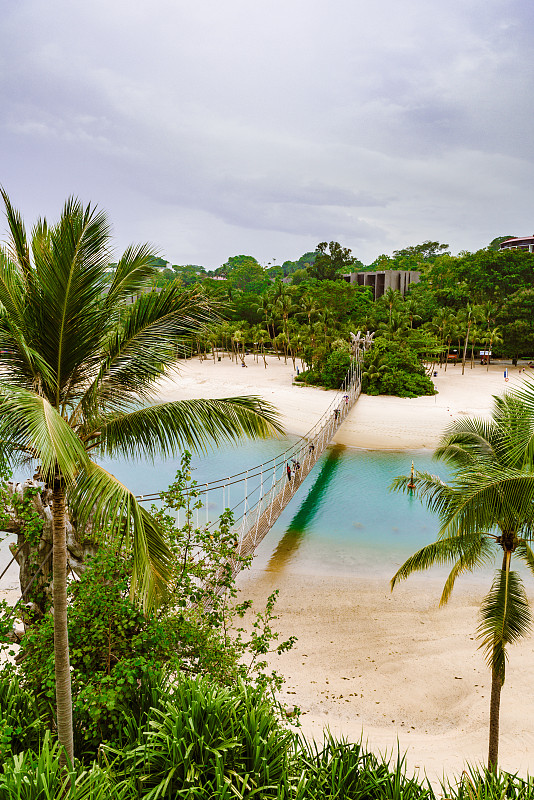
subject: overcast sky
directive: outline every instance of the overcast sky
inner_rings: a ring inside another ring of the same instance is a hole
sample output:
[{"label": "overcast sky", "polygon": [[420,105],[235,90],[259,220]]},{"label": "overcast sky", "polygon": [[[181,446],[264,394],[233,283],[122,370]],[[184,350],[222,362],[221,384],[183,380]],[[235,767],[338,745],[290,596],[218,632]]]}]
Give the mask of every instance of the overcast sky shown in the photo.
[{"label": "overcast sky", "polygon": [[449,243],[453,252],[486,246],[495,235],[533,235],[533,61],[534,5],[531,0],[191,0],[16,0],[0,0],[0,180],[29,223],[39,215],[55,218],[69,193],[106,208],[112,221],[118,250],[132,241],[151,241],[172,263],[197,263],[213,269],[233,254],[253,254],[263,264],[297,258],[324,240],[338,240],[366,264],[382,253],[432,238]]}]

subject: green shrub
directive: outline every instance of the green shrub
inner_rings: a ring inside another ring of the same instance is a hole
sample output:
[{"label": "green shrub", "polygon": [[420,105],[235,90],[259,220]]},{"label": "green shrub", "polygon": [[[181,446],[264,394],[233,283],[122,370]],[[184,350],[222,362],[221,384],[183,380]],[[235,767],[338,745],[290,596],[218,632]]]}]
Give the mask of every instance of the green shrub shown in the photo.
[{"label": "green shrub", "polygon": [[123,780],[123,786],[134,784],[143,798],[202,798],[219,795],[209,793],[225,790],[222,796],[276,798],[278,785],[289,770],[295,735],[283,726],[273,704],[262,689],[248,686],[241,682],[235,687],[217,687],[204,678],[181,677],[160,699],[157,706],[150,711],[143,731],[130,724],[131,743],[120,751],[103,747],[105,756],[115,760],[115,768]]},{"label": "green shrub", "polygon": [[335,350],[329,354],[322,366],[321,373],[322,384],[327,388],[336,389],[340,388],[350,368],[352,360],[351,355],[347,352],[340,350]]},{"label": "green shrub", "polygon": [[426,375],[424,367],[416,351],[412,349],[405,343],[398,339],[392,340],[385,337],[380,337],[365,357],[362,378],[362,391],[370,395],[384,394],[405,397],[416,397],[426,395],[432,395],[436,393],[432,380]]},{"label": "green shrub", "polygon": [[130,800],[134,800],[135,796],[129,787],[117,787],[110,773],[95,764],[89,770],[85,770],[77,764],[67,769],[60,765],[59,758],[60,753],[57,743],[52,743],[48,732],[44,738],[40,752],[28,751],[14,755],[3,761],[0,774],[0,800],[66,800]]},{"label": "green shrub", "polygon": [[37,749],[46,728],[40,719],[37,705],[32,694],[20,686],[19,679],[8,665],[0,674],[0,763],[10,755],[15,754],[27,749]]},{"label": "green shrub", "polygon": [[431,395],[435,394],[435,388],[433,382],[427,375],[415,374],[407,372],[401,369],[395,369],[384,374],[380,382],[381,394],[395,395],[401,397],[409,397],[413,398],[426,395]]},{"label": "green shrub", "polygon": [[316,385],[331,389],[339,389],[341,386],[350,368],[352,360],[350,354],[343,350],[338,349],[317,360],[312,369],[302,372],[294,380],[310,385]]},{"label": "green shrub", "polygon": [[[164,633],[153,617],[144,615],[129,599],[129,564],[108,551],[102,550],[95,557],[80,581],[70,585],[69,636],[76,752],[80,755],[95,753],[101,741],[114,738],[124,706],[136,707],[145,677],[158,668],[166,652]],[[25,688],[36,693],[40,713],[50,727],[54,727],[55,688],[53,650],[53,618],[49,614],[42,623],[28,632],[22,641],[20,670]]]}]

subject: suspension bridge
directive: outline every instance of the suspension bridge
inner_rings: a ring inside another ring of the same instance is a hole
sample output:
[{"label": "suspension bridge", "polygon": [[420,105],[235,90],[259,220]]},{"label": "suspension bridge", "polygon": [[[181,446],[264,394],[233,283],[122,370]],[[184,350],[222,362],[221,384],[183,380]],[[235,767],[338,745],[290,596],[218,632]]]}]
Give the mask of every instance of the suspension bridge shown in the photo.
[{"label": "suspension bridge", "polygon": [[[233,531],[236,539],[236,552],[241,559],[252,555],[303,483],[332,440],[357,400],[361,390],[361,364],[355,359],[342,384],[326,410],[310,431],[287,449],[269,461],[230,476],[198,485],[194,488],[195,494],[203,495],[203,510],[206,516],[205,522],[199,518],[203,511],[197,509],[196,527],[202,524],[208,529],[219,523],[209,519],[209,499],[217,494],[222,496],[222,508],[230,509],[234,517]],[[143,502],[160,500],[160,494],[140,495],[137,500]],[[234,576],[240,568],[239,558],[231,565]],[[238,500],[232,505],[231,497]]]},{"label": "suspension bridge", "polygon": [[[208,529],[218,524],[218,519],[212,522],[209,518],[209,499],[218,494],[221,500],[220,507],[231,511],[234,519],[233,530],[235,537],[237,558],[230,565],[234,576],[239,571],[242,558],[251,556],[299,489],[332,440],[359,397],[361,390],[361,362],[356,357],[342,384],[326,410],[307,434],[269,461],[235,474],[196,486],[192,491],[197,495],[203,495],[202,507],[206,516],[205,521],[198,518],[202,509],[196,508],[196,526],[204,525]],[[52,554],[51,549],[12,610],[20,604]],[[152,502],[161,500],[160,492],[136,497],[141,502]],[[0,575],[1,581],[16,556],[16,552]],[[231,504],[238,496],[237,502]]]}]

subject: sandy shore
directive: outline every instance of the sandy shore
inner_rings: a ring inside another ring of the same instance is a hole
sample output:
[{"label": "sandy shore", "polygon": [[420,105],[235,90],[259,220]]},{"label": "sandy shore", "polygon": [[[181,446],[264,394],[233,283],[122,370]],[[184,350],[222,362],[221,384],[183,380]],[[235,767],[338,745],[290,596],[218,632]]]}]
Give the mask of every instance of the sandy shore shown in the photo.
[{"label": "sandy shore", "polygon": [[[374,752],[396,753],[398,741],[401,752],[407,751],[407,765],[436,782],[444,775],[459,775],[467,762],[478,764],[486,760],[487,748],[490,675],[475,639],[479,602],[489,587],[461,581],[447,608],[436,607],[443,583],[429,576],[413,578],[390,593],[387,580],[282,574],[253,571],[241,580],[243,596],[252,598],[259,609],[272,589],[279,588],[278,629],[284,639],[293,634],[299,638],[292,652],[271,658],[271,665],[287,678],[280,700],[301,709],[302,732],[321,741],[324,728],[355,742],[363,737]],[[511,649],[501,708],[500,761],[502,768],[524,774],[534,771],[534,734],[531,677],[534,666],[534,643],[530,639]]]},{"label": "sandy shore", "polygon": [[[434,781],[444,774],[459,774],[466,762],[479,763],[486,760],[490,677],[475,638],[479,602],[489,587],[469,579],[461,581],[448,607],[437,609],[442,580],[432,575],[414,577],[390,594],[387,576],[378,578],[276,573],[254,569],[240,580],[246,597],[251,597],[259,609],[272,589],[279,588],[279,628],[283,636],[297,635],[299,641],[292,652],[274,658],[273,665],[288,679],[281,699],[302,709],[302,731],[321,740],[324,727],[355,741],[363,735],[374,750],[389,751],[407,751],[408,766],[426,772]],[[433,448],[448,423],[465,415],[488,415],[495,395],[523,383],[518,368],[509,368],[510,381],[504,382],[503,367],[495,365],[488,371],[479,365],[462,376],[460,365],[439,371],[435,382],[439,395],[414,399],[362,396],[335,438],[339,444],[375,450]],[[303,435],[327,407],[335,393],[292,385],[293,366],[271,357],[267,371],[248,356],[246,370],[225,358],[221,363],[186,361],[178,383],[167,382],[161,392],[166,398],[219,397],[235,394],[257,394],[279,406],[287,432]],[[510,771],[534,772],[534,733],[530,678],[534,670],[534,643],[530,639],[512,649],[502,700],[501,721],[501,765]]]},{"label": "sandy shore", "polygon": [[[501,393],[523,383],[518,368],[509,368],[509,382],[504,382],[503,367],[492,364],[489,371],[479,365],[472,370],[467,367],[462,377],[460,365],[449,365],[446,372],[443,368],[434,379],[438,394],[434,396],[409,399],[385,396],[373,397],[362,395],[334,440],[343,445],[375,450],[390,450],[434,448],[446,426],[453,420],[463,415],[488,415],[491,409],[492,395]],[[159,392],[163,399],[190,399],[196,397],[217,398],[244,394],[260,396],[274,404],[280,411],[283,425],[288,433],[304,435],[329,406],[335,392],[293,384],[294,369],[292,363],[269,356],[267,370],[261,361],[257,363],[248,355],[246,369],[225,357],[220,362],[192,360],[182,362],[179,377],[161,382]]]}]

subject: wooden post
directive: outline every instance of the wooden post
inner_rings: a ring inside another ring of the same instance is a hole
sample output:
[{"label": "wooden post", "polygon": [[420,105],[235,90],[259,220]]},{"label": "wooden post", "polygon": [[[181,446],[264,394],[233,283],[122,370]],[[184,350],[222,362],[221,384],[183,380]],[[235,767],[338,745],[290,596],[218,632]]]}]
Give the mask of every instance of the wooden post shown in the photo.
[{"label": "wooden post", "polygon": [[408,487],[411,493],[415,487],[414,478],[414,461],[412,460],[411,470],[410,481],[408,485]]}]

